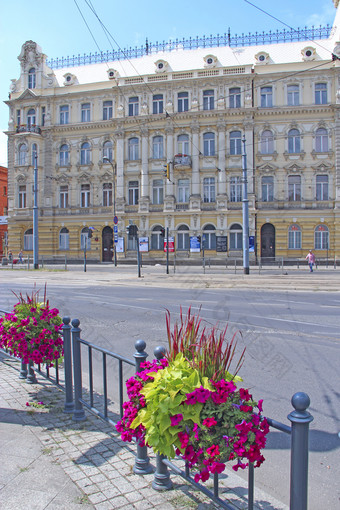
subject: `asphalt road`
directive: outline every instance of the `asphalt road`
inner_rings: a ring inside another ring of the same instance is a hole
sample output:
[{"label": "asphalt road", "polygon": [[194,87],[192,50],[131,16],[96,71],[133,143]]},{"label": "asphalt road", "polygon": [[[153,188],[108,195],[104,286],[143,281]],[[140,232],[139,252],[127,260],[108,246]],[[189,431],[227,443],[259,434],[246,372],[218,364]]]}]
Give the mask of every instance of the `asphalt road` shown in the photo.
[{"label": "asphalt road", "polygon": [[[143,286],[137,281],[125,286],[123,282],[111,284],[110,278],[99,283],[91,277],[74,281],[65,273],[60,273],[60,277],[54,276],[48,284],[48,293],[52,306],[57,306],[63,315],[80,318],[82,337],[116,352],[132,357],[135,342],[139,337],[147,341],[147,351],[151,356],[155,345],[166,345],[165,309],[169,309],[173,321],[178,319],[180,306],[186,311],[190,305],[195,313],[201,308],[200,315],[206,324],[212,326],[218,323],[221,329],[228,323],[228,339],[237,331],[239,350],[246,346],[246,358],[240,373],[244,380],[244,386],[251,388],[255,399],[264,398],[264,414],[288,424],[286,417],[292,409],[290,398],[297,391],[304,391],[311,397],[310,411],[314,417],[310,430],[310,471],[309,480],[310,510],[336,509],[340,507],[339,490],[340,469],[339,465],[340,429],[339,383],[340,347],[340,292],[266,290],[266,288],[193,288],[185,278],[176,289],[158,285]],[[265,454],[267,461],[255,474],[256,484],[288,505],[289,469],[289,437],[274,430],[270,434]],[[25,275],[11,272],[0,272],[0,308],[9,308],[17,301],[10,290],[25,291],[32,288],[32,276],[25,280]]]}]

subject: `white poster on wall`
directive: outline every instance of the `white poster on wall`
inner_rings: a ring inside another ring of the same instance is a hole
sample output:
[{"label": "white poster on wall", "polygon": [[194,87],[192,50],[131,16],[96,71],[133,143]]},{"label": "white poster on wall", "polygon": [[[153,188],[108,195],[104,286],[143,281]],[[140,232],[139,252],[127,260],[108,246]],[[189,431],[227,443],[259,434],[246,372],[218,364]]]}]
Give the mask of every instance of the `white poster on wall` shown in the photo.
[{"label": "white poster on wall", "polygon": [[119,253],[124,253],[124,238],[122,237],[118,237],[118,240],[116,244],[116,252]]}]

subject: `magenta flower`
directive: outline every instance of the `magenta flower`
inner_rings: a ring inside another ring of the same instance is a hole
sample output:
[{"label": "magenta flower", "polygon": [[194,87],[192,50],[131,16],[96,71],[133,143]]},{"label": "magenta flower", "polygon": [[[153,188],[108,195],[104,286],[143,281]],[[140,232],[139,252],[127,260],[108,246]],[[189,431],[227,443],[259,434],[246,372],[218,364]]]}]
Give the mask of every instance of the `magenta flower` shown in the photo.
[{"label": "magenta flower", "polygon": [[217,425],[217,422],[214,417],[210,417],[212,418],[207,418],[203,420],[203,425],[209,428],[215,425]]},{"label": "magenta flower", "polygon": [[177,426],[183,419],[183,415],[181,414],[177,414],[171,417],[170,416],[171,426]]}]

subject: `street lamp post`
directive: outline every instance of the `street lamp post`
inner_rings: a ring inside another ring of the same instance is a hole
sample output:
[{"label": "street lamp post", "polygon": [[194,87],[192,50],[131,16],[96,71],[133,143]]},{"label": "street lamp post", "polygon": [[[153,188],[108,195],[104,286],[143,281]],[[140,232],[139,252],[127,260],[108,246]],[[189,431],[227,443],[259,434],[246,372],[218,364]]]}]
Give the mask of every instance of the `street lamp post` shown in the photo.
[{"label": "street lamp post", "polygon": [[38,253],[39,247],[38,219],[38,176],[37,155],[37,151],[34,151],[34,187],[33,191],[34,195],[33,218],[33,249],[34,269],[39,269],[39,257]]},{"label": "street lamp post", "polygon": [[[104,157],[102,162],[106,162],[110,164],[112,168],[113,176],[113,215],[114,219],[116,215],[116,181],[115,183],[116,175],[116,162],[114,165],[112,162],[109,158],[105,157]],[[114,266],[117,267],[117,263],[116,244],[114,238],[113,241],[113,246]]]}]

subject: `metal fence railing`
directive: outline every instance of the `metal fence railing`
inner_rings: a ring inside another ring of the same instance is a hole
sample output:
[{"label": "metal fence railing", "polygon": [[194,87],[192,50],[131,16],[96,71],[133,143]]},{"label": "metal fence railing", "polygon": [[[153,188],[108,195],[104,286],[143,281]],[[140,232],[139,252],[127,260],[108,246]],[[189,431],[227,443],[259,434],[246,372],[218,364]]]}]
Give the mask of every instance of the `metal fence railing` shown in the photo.
[{"label": "metal fence railing", "polygon": [[[123,417],[124,385],[124,374],[127,367],[132,367],[138,373],[141,369],[141,364],[148,356],[145,351],[146,343],[142,340],[136,340],[135,347],[134,360],[130,359],[101,347],[81,338],[80,320],[76,319],[71,321],[69,317],[64,317],[62,331],[64,343],[64,361],[63,366],[64,382],[61,386],[65,392],[65,400],[64,411],[73,414],[73,420],[80,422],[86,419],[85,409],[114,427],[117,423],[116,417]],[[290,456],[291,460],[290,483],[290,510],[307,510],[309,437],[309,424],[314,418],[307,410],[310,404],[310,400],[307,394],[300,392],[293,395],[291,401],[294,409],[287,415],[291,425],[287,425],[267,417],[269,426],[291,436]],[[222,508],[230,510],[234,507],[220,497],[220,481],[218,473],[213,475],[213,490],[195,481],[187,464],[179,460],[171,461],[162,455],[156,454],[156,465],[152,487],[156,490],[169,490],[172,486],[169,470],[174,472],[218,504]],[[118,408],[115,413],[111,414],[108,403],[108,360],[114,360],[118,365],[118,373],[113,373],[118,389]],[[137,445],[137,452],[133,470],[135,474],[147,474],[153,471],[148,454],[147,446]],[[254,510],[254,466],[250,464],[248,471],[247,510]],[[95,369],[93,361],[94,352],[100,359],[103,393],[98,400],[95,382]],[[85,350],[87,354],[88,366],[88,387],[84,386],[83,378],[84,372],[83,367],[84,357],[81,353]],[[26,375],[21,371],[19,377],[24,378],[30,383],[35,376],[32,365],[29,365]],[[156,347],[154,354],[157,359],[163,358],[165,353],[164,347]],[[60,387],[60,378],[57,370],[54,378],[50,376],[49,370],[44,374]],[[7,312],[0,310],[0,315]],[[185,465],[181,468],[179,462]]]}]

